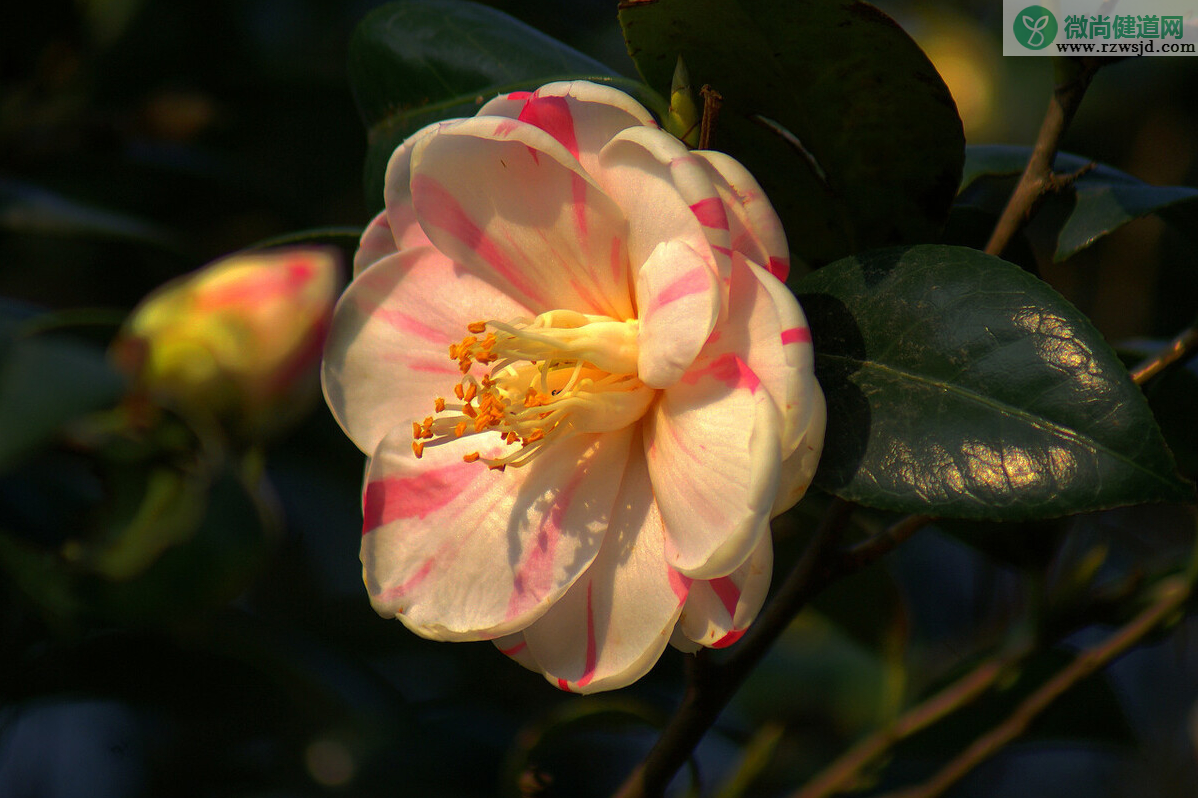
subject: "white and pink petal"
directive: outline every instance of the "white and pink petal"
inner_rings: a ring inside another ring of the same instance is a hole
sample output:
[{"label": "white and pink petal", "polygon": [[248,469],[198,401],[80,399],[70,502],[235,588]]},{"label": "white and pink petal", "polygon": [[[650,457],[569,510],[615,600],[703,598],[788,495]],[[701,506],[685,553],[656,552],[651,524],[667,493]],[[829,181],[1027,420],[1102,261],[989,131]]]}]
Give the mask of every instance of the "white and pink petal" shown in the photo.
[{"label": "white and pink petal", "polygon": [[470,264],[501,290],[539,312],[562,308],[621,319],[632,318],[633,312],[626,243],[627,226],[618,207],[581,168],[564,146],[546,132],[530,124],[502,117],[476,117],[451,124],[420,140],[414,148],[411,165],[411,200],[421,226],[436,247],[456,261]]},{"label": "white and pink petal", "polygon": [[659,403],[650,413],[644,442],[655,494],[666,526],[666,560],[679,572],[696,579],[711,579],[726,575],[741,565],[768,531],[768,520],[778,482],[781,459],[779,444],[781,422],[776,404],[743,359],[730,353],[686,373],[678,383],[662,393]]},{"label": "white and pink petal", "polygon": [[703,222],[718,223],[718,214],[710,201],[716,194],[703,170],[678,140],[659,130],[640,127],[626,129],[612,139],[599,155],[600,169],[596,177],[607,194],[620,206],[629,223],[628,251],[634,273],[661,243],[671,241],[685,244],[700,255],[726,292],[727,258],[712,247],[711,233],[719,239],[719,227],[705,227]]},{"label": "white and pink petal", "polygon": [[365,488],[362,556],[364,580],[375,610],[385,616],[395,616],[420,635],[437,640],[490,640],[520,631],[545,613],[587,569],[599,551],[628,457],[632,432],[576,436],[559,442],[526,467],[499,472],[461,458],[475,446],[486,459],[504,451],[496,432],[426,448],[421,460],[412,455],[410,431],[398,430],[383,441],[372,458]]},{"label": "white and pink petal", "polygon": [[492,642],[500,652],[529,670],[541,672],[541,668],[530,652],[526,641],[523,632],[516,632],[494,639]]},{"label": "white and pink petal", "polygon": [[776,517],[792,507],[804,496],[815,475],[824,442],[826,422],[826,407],[825,398],[818,384],[813,379],[803,400],[810,409],[805,426],[794,450],[782,463],[778,488],[771,514]]},{"label": "white and pink petal", "polygon": [[639,309],[638,356],[638,376],[648,387],[660,389],[675,384],[692,365],[714,328],[720,312],[721,303],[719,285],[702,255],[682,241],[667,240],[658,244],[640,269],[636,284],[636,298]]},{"label": "white and pink petal", "polygon": [[666,646],[685,601],[690,581],[665,563],[663,525],[655,503],[643,454],[634,447],[600,552],[593,563],[563,597],[523,632],[532,658],[550,681],[564,690],[585,693],[618,688],[638,679],[652,667]]},{"label": "white and pink petal", "polygon": [[593,175],[598,167],[598,155],[603,146],[625,128],[642,126],[657,127],[653,117],[626,93],[604,85],[583,81],[549,83],[532,92],[522,91],[501,95],[484,104],[479,111],[478,116],[502,116],[523,121],[541,128],[552,135],[580,162],[584,170]]},{"label": "white and pink petal", "polygon": [[496,316],[510,318],[530,314],[527,309],[431,247],[417,247],[389,255],[366,269],[350,285],[338,302],[325,347],[321,376],[327,403],[345,432],[364,453],[370,454],[393,428],[402,427],[411,432],[411,423],[432,414],[434,399],[446,396],[461,377],[457,362],[448,357],[448,346],[466,337],[468,324]]},{"label": "white and pink petal", "polygon": [[724,648],[738,641],[756,617],[764,603],[772,576],[773,558],[772,540],[766,533],[744,564],[727,576],[692,583],[690,592],[678,624],[677,647],[687,651],[684,639],[705,647]]},{"label": "white and pink petal", "polygon": [[731,248],[766,269],[780,280],[785,281],[790,271],[790,255],[783,227],[775,211],[758,183],[739,162],[721,151],[692,151],[692,156],[704,163],[712,184],[728,211]]}]

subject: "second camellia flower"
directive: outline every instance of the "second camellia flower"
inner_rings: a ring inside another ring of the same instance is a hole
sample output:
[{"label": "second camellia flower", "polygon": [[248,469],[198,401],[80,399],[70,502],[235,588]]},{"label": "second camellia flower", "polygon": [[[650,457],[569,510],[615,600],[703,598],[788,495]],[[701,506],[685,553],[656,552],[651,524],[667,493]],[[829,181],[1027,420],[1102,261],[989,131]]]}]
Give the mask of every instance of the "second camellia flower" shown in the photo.
[{"label": "second camellia flower", "polygon": [[352,282],[336,309],[322,372],[327,400],[341,426],[370,459],[364,488],[362,562],[372,604],[425,637],[442,640],[493,640],[502,651],[565,689],[587,692],[624,686],[649,671],[669,641],[687,650],[735,643],[761,607],[772,572],[769,518],[795,504],[813,477],[826,423],[823,396],[813,375],[810,336],[803,314],[784,283],[789,258],[780,223],[756,182],[736,161],[718,152],[689,151],[628,96],[608,87],[577,81],[501,96],[483,105],[475,117],[438,123],[413,134],[393,155],[386,176],[386,208],[364,232]]}]

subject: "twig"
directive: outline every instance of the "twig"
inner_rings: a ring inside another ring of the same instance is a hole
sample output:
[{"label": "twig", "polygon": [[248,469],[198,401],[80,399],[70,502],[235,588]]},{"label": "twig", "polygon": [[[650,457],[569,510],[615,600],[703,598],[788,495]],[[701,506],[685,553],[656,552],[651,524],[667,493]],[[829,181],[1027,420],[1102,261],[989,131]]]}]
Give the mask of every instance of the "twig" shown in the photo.
[{"label": "twig", "polygon": [[848,522],[854,505],[837,498],[824,516],[812,542],[773,598],[737,645],[720,661],[712,651],[700,651],[690,663],[687,675],[687,689],[681,705],[644,761],[629,777],[614,798],[648,798],[661,795],[672,777],[686,760],[742,683],[803,606],[834,581],[872,563],[931,521],[929,516],[909,516],[845,552],[837,553],[832,550]]},{"label": "twig", "polygon": [[1056,86],[1029,161],[1002,213],[985,248],[985,252],[994,255],[1001,255],[1014,237],[1029,220],[1044,197],[1071,184],[1084,170],[1069,176],[1055,176],[1052,169],[1062,136],[1068,127],[1094,75],[1103,64],[1103,59],[1095,58],[1064,61],[1065,67],[1074,71]]},{"label": "twig", "polygon": [[823,798],[851,789],[865,767],[888,749],[970,703],[987,691],[1005,674],[1011,665],[1024,657],[1032,649],[1029,644],[1014,650],[988,658],[968,673],[926,700],[911,708],[887,727],[879,730],[861,740],[822,771],[794,794],[792,798]]},{"label": "twig", "polygon": [[1024,732],[1035,718],[1064,693],[1123,653],[1175,613],[1190,596],[1191,585],[1182,577],[1173,576],[1157,584],[1155,601],[1127,624],[1100,643],[1083,651],[1073,661],[1025,699],[1004,721],[979,738],[926,782],[916,787],[887,794],[884,798],[935,798],[955,784],[964,776]]},{"label": "twig", "polygon": [[710,86],[705,84],[700,90],[703,101],[703,109],[698,149],[705,150],[711,148],[715,126],[723,101],[722,95]]},{"label": "twig", "polygon": [[1138,385],[1143,385],[1173,364],[1183,362],[1198,353],[1198,322],[1178,335],[1156,355],[1140,363],[1130,373],[1133,381]]},{"label": "twig", "polygon": [[622,785],[614,798],[648,798],[661,795],[669,781],[690,755],[745,677],[802,605],[826,579],[818,576],[825,560],[829,543],[838,538],[851,513],[852,505],[837,499],[825,515],[813,540],[774,598],[737,644],[735,651],[722,663],[715,662],[710,651],[701,651],[688,663],[687,688],[682,703],[643,762]]},{"label": "twig", "polygon": [[913,514],[899,520],[879,533],[847,550],[842,556],[842,571],[852,572],[864,567],[891,551],[919,530],[934,521],[933,515]]}]

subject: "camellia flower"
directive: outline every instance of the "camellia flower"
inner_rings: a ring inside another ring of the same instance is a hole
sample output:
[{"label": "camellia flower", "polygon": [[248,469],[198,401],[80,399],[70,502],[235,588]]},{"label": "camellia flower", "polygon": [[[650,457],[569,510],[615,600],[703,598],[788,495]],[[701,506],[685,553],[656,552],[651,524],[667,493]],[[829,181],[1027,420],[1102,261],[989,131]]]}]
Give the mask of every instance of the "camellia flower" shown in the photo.
[{"label": "camellia flower", "polygon": [[114,357],[153,395],[187,410],[213,414],[237,432],[256,436],[274,430],[304,404],[298,400],[315,392],[317,368],[338,290],[338,259],[330,249],[298,248],[233,255],[165,284],[145,298],[131,314],[114,345]]},{"label": "camellia flower", "polygon": [[327,401],[344,430],[370,458],[364,489],[363,574],[375,610],[434,640],[493,640],[499,649],[564,689],[587,692],[627,685],[648,671],[670,640],[683,649],[728,645],[739,638],[764,601],[773,566],[769,519],[798,500],[810,482],[822,444],[826,410],[813,373],[809,330],[799,306],[783,283],[789,256],[779,220],[753,178],[732,158],[717,152],[689,151],[630,97],[609,87],[578,81],[503,95],[484,104],[475,117],[433,124],[410,137],[393,153],[386,175],[386,209],[364,231],[352,282],[336,309],[322,371]]}]

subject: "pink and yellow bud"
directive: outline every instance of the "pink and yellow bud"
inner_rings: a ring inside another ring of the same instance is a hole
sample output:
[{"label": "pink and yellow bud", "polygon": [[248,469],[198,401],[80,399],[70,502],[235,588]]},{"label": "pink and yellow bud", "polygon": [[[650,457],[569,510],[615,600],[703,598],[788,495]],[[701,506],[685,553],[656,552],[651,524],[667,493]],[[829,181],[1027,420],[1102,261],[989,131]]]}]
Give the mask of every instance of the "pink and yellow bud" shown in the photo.
[{"label": "pink and yellow bud", "polygon": [[209,414],[221,420],[232,432],[257,436],[272,431],[306,405],[302,400],[314,394],[323,344],[340,280],[336,254],[326,249],[308,248],[233,255],[168,283],[151,293],[131,314],[114,348],[115,358],[134,375],[150,396],[187,412]]}]

